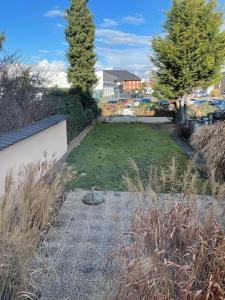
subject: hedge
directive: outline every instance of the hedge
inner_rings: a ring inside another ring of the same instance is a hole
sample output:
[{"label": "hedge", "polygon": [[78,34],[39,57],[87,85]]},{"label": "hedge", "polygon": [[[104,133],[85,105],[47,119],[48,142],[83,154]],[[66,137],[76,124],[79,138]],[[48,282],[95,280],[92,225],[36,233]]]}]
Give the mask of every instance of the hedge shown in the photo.
[{"label": "hedge", "polygon": [[94,119],[98,116],[99,112],[95,101],[90,94],[85,94],[78,91],[70,90],[56,89],[58,90],[51,90],[47,95],[47,100],[52,107],[53,113],[56,114],[56,113],[65,114],[67,117],[67,129],[68,141],[72,140],[87,126],[91,124]]}]

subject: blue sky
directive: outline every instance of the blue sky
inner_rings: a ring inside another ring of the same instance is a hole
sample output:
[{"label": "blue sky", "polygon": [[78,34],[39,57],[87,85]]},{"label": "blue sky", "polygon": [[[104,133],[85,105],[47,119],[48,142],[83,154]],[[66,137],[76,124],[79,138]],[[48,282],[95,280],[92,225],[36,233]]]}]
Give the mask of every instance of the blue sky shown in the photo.
[{"label": "blue sky", "polygon": [[[97,0],[89,0],[89,6],[94,16],[94,20],[96,27],[96,51],[99,59],[97,65],[97,69],[108,68],[120,68],[127,69],[145,78],[150,70],[150,57],[151,51],[150,44],[151,36],[162,32],[162,24],[164,20],[164,16],[163,12],[169,8],[171,1],[163,0],[115,0],[111,1]],[[0,21],[0,30],[5,32],[7,39],[5,47],[9,52],[19,52],[29,61],[33,63],[43,62],[52,69],[62,71],[65,67],[66,60],[65,55],[67,46],[64,37],[64,28],[65,24],[63,16],[63,11],[69,4],[69,0],[1,0]]]}]

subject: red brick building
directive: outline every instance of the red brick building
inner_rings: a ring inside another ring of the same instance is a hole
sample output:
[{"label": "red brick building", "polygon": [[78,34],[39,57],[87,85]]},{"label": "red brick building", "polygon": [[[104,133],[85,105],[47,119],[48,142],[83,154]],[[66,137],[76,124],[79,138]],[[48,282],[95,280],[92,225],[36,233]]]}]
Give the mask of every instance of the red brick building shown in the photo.
[{"label": "red brick building", "polygon": [[125,80],[121,82],[122,88],[125,92],[135,91],[138,90],[138,92],[141,88],[141,81],[139,80]]},{"label": "red brick building", "polygon": [[136,75],[125,70],[106,70],[103,72],[106,72],[111,75],[112,75],[116,78],[115,83],[118,87],[119,86],[122,91],[127,92],[136,91],[140,91],[141,89],[141,79],[137,76]]}]

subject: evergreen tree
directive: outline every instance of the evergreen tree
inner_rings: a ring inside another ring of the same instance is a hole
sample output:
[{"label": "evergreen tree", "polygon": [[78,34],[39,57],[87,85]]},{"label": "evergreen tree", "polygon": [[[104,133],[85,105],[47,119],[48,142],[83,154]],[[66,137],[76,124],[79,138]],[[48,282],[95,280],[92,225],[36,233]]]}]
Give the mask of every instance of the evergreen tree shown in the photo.
[{"label": "evergreen tree", "polygon": [[96,56],[94,52],[95,27],[93,23],[93,19],[91,14],[87,6],[88,0],[70,0],[70,8],[66,12],[66,19],[68,24],[65,33],[66,39],[69,44],[69,47],[67,55],[69,62],[68,79],[71,84],[73,88],[80,90],[81,92],[88,93],[92,90],[93,86],[97,81],[95,70]]},{"label": "evergreen tree", "polygon": [[5,39],[4,35],[2,34],[0,34],[0,51],[2,49],[3,43]]},{"label": "evergreen tree", "polygon": [[152,60],[157,68],[156,72],[158,79],[157,88],[160,93],[170,98],[173,97],[176,99],[190,93],[194,88],[201,87],[206,87],[218,82],[221,72],[221,67],[225,61],[225,32],[222,28],[224,20],[224,16],[223,12],[218,10],[216,0],[173,0],[171,9],[166,13],[167,19],[164,25],[165,34],[161,36],[155,37],[152,42],[154,53]]}]

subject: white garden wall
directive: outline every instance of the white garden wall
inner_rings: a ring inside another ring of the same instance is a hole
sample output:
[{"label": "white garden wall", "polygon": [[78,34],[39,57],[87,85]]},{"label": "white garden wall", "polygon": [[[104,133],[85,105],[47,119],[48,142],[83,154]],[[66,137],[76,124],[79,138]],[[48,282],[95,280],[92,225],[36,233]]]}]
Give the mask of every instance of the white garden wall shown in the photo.
[{"label": "white garden wall", "polygon": [[[5,178],[8,172],[12,170],[14,175],[17,176],[18,170],[22,167],[27,165],[31,163],[36,163],[43,160],[46,153],[46,160],[52,160],[53,155],[57,161],[65,155],[67,151],[67,141],[66,124],[66,120],[61,120],[50,126],[48,128],[42,129],[38,132],[32,135],[5,147],[4,149],[0,150],[0,195],[4,190],[4,184]],[[23,135],[23,130],[20,130],[19,135]],[[0,142],[2,137],[0,136]],[[7,135],[5,139],[7,140]]]}]

